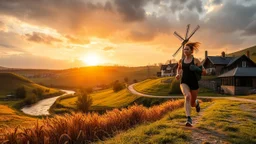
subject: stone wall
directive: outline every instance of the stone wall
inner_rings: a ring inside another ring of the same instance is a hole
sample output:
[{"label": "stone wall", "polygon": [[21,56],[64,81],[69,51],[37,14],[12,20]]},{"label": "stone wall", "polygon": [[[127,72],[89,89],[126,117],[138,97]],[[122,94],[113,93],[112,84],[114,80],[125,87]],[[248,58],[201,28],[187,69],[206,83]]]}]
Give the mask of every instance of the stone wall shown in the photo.
[{"label": "stone wall", "polygon": [[235,87],[233,86],[229,86],[223,85],[222,84],[221,89],[224,90],[224,93],[227,94],[235,95]]},{"label": "stone wall", "polygon": [[235,95],[245,95],[249,94],[249,91],[253,88],[251,87],[236,87],[235,90]]},{"label": "stone wall", "polygon": [[200,87],[202,87],[210,89],[214,91],[218,92],[218,86],[220,86],[220,80],[216,80],[218,79],[214,80],[200,80],[199,83]]}]

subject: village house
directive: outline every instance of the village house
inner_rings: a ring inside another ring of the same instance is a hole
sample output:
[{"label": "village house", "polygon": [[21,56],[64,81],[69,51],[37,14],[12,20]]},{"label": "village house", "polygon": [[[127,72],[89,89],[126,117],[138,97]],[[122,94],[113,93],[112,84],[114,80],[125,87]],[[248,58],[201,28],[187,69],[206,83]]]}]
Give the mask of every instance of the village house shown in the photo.
[{"label": "village house", "polygon": [[208,74],[213,75],[219,75],[223,73],[231,70],[237,67],[256,67],[255,63],[249,58],[249,53],[248,51],[246,55],[242,55],[237,57],[227,57],[223,51],[221,54],[221,56],[208,56],[207,50],[205,53],[205,59],[203,63],[203,65],[206,70]]},{"label": "village house", "polygon": [[254,90],[256,89],[256,67],[237,67],[233,69],[224,73],[217,77],[221,78],[221,89],[225,92],[223,93],[234,95],[244,95],[249,94]]},{"label": "village house", "polygon": [[222,52],[221,56],[208,56],[206,50],[205,55],[205,59],[203,63],[204,68],[205,67],[206,71],[212,75],[218,75],[219,80],[220,78],[220,85],[219,83],[217,87],[219,87],[221,91],[222,91],[227,94],[236,95],[240,95],[249,94],[252,90],[256,89],[256,65],[250,58],[250,54],[248,50],[246,54],[247,55],[243,55],[235,57],[227,57],[225,56],[225,52]]},{"label": "village house", "polygon": [[159,71],[157,74],[158,77],[175,76],[176,74],[176,73],[178,65],[177,63],[172,63],[170,62],[169,64],[165,65],[161,65],[160,73]]}]

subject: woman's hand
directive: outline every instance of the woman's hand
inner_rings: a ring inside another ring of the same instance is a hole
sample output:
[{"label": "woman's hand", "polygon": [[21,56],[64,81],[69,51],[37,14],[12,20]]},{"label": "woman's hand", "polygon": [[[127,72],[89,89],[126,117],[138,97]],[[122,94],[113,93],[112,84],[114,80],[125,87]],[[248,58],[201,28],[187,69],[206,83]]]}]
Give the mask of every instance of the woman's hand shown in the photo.
[{"label": "woman's hand", "polygon": [[178,80],[180,79],[180,74],[178,74],[174,77]]}]

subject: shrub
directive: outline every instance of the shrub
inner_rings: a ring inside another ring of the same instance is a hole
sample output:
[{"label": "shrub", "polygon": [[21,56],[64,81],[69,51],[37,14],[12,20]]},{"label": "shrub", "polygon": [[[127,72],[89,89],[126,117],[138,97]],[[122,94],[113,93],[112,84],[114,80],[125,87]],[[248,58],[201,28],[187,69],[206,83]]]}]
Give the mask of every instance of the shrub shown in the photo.
[{"label": "shrub", "polygon": [[182,93],[180,87],[180,81],[175,79],[173,79],[170,86],[170,90],[169,94],[181,94]]},{"label": "shrub", "polygon": [[124,80],[125,83],[128,83],[129,81],[128,77],[125,77]]},{"label": "shrub", "polygon": [[119,81],[115,81],[113,85],[113,91],[116,92],[120,91],[120,90],[124,89],[125,85],[124,87],[124,84],[120,83]]},{"label": "shrub", "polygon": [[26,105],[30,105],[33,104],[37,102],[37,98],[35,94],[30,94],[29,96],[28,94],[24,100],[24,102]]},{"label": "shrub", "polygon": [[37,96],[40,98],[42,98],[43,94],[43,89],[37,88],[35,90],[34,88],[32,92]]},{"label": "shrub", "polygon": [[76,102],[77,108],[78,110],[85,113],[89,111],[89,109],[91,106],[93,102],[92,99],[93,98],[84,91],[81,91],[76,94],[78,98]]},{"label": "shrub", "polygon": [[15,92],[15,96],[18,98],[25,98],[26,96],[26,88],[25,90],[24,86],[17,88]]}]

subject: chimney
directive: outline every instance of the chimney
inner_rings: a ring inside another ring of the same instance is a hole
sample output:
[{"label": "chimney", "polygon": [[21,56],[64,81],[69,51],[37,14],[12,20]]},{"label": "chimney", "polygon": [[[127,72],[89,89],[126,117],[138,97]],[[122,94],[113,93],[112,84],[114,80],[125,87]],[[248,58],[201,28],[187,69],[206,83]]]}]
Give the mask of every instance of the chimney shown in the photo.
[{"label": "chimney", "polygon": [[246,54],[247,57],[250,58],[250,51],[247,51]]},{"label": "chimney", "polygon": [[208,56],[208,51],[205,51],[205,61]]},{"label": "chimney", "polygon": [[224,59],[225,57],[225,53],[224,50],[221,54]]}]

